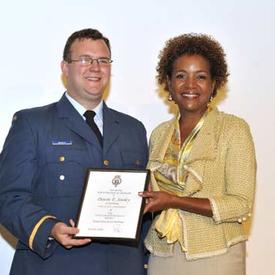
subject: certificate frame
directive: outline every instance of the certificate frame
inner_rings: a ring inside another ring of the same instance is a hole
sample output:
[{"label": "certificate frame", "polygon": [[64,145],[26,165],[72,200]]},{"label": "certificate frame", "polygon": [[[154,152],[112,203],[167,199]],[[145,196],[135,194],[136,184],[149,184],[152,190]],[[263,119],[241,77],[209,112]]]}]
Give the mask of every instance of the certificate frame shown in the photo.
[{"label": "certificate frame", "polygon": [[146,190],[149,182],[149,169],[143,169],[138,170],[134,169],[95,169],[89,168],[87,172],[79,206],[76,222],[76,226],[80,231],[73,237],[78,238],[91,238],[92,240],[105,241],[126,242],[136,244],[139,242],[141,230],[143,212],[145,204],[145,199],[139,196],[138,193]]}]

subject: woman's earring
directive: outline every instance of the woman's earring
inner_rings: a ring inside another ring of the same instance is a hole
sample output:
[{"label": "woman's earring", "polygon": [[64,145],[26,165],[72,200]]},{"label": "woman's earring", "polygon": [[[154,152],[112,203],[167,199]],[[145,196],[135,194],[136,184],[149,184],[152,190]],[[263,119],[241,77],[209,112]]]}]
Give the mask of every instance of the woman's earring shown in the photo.
[{"label": "woman's earring", "polygon": [[212,94],[211,96],[208,103],[207,102],[207,107],[209,107],[213,99],[213,98]]},{"label": "woman's earring", "polygon": [[169,93],[168,100],[168,101],[172,102],[170,101],[174,101],[173,100],[171,93]]}]

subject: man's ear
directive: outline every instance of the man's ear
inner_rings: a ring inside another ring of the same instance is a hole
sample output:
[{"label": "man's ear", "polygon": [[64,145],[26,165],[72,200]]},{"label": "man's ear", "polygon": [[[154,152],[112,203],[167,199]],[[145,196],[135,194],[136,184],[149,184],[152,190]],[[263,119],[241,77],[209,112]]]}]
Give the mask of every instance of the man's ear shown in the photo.
[{"label": "man's ear", "polygon": [[68,73],[68,63],[63,60],[60,65],[61,67],[62,74],[66,77],[67,77]]}]

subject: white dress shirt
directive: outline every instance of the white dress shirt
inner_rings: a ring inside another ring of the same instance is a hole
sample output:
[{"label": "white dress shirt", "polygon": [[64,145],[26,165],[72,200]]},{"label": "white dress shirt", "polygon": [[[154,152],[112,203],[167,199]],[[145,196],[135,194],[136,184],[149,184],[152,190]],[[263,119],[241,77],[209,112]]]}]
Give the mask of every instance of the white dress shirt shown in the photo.
[{"label": "white dress shirt", "polygon": [[[94,118],[94,120],[102,135],[103,137],[103,100],[101,100],[101,102],[91,111],[94,111],[96,114]],[[65,95],[70,102],[73,106],[78,112],[82,117],[85,121],[86,119],[83,114],[87,111],[84,107],[69,95],[67,91],[65,94]]]}]

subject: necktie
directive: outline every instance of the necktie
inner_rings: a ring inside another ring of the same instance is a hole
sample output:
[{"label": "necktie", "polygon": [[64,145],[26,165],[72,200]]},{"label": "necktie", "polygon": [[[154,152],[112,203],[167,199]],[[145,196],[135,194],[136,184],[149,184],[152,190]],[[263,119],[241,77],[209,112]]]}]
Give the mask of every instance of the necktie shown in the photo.
[{"label": "necktie", "polygon": [[89,110],[84,113],[84,117],[86,118],[86,122],[91,128],[94,132],[97,138],[101,145],[102,147],[103,145],[103,138],[101,133],[96,124],[94,120],[94,118],[96,114],[94,111]]}]

